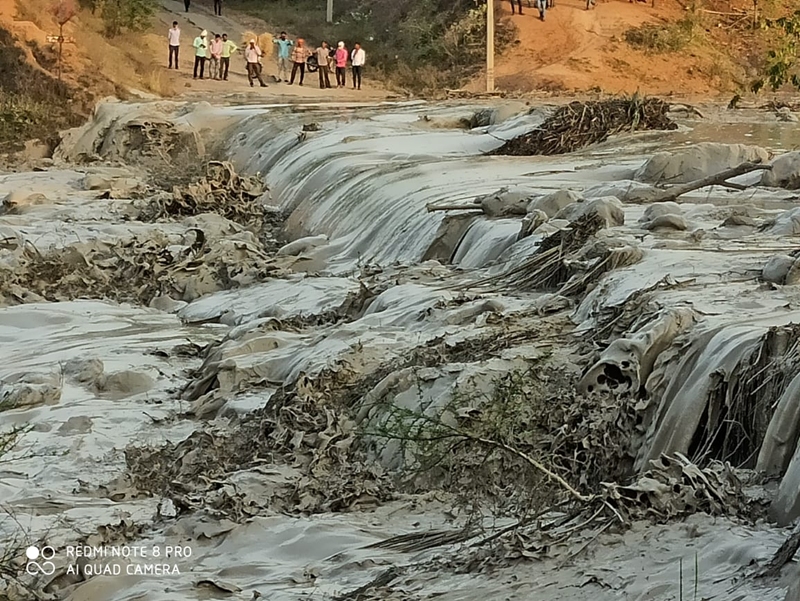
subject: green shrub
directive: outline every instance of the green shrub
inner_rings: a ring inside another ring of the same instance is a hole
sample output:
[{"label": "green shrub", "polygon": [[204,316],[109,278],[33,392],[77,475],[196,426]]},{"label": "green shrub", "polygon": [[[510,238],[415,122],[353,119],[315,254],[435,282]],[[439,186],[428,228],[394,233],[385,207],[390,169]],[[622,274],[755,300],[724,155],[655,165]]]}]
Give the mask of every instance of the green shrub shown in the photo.
[{"label": "green shrub", "polygon": [[624,34],[626,42],[633,47],[652,53],[665,53],[678,51],[684,48],[693,40],[696,23],[694,19],[688,16],[678,22],[667,24],[655,24],[649,23],[627,30]]}]

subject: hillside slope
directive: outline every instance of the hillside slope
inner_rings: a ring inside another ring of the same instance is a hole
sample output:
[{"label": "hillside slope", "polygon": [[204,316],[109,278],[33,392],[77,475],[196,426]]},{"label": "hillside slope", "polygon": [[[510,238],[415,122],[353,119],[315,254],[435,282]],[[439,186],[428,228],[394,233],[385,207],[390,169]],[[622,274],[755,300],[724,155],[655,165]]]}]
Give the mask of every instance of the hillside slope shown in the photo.
[{"label": "hillside slope", "polygon": [[[748,19],[730,18],[734,26],[728,25],[720,8],[730,13],[737,11],[736,5],[752,10],[752,3],[724,0],[721,8],[709,1],[692,13],[675,0],[657,0],[656,5],[620,0],[598,0],[595,8],[586,11],[585,0],[556,0],[556,6],[547,12],[545,21],[541,22],[535,9],[527,7],[527,0],[523,0],[524,14],[512,17],[518,29],[518,43],[496,59],[496,87],[501,90],[525,92],[541,89],[556,91],[577,91],[600,90],[613,93],[642,91],[647,93],[715,96],[742,87],[748,78],[742,65],[751,61],[746,55],[759,54],[759,45],[753,34],[747,31]],[[626,32],[647,24],[673,38],[676,48],[634,48],[624,40]],[[485,89],[485,75],[481,74],[468,84],[467,89],[478,91]],[[502,1],[504,15],[511,18],[510,3]],[[747,45],[736,44],[744,38],[750,38]]]}]

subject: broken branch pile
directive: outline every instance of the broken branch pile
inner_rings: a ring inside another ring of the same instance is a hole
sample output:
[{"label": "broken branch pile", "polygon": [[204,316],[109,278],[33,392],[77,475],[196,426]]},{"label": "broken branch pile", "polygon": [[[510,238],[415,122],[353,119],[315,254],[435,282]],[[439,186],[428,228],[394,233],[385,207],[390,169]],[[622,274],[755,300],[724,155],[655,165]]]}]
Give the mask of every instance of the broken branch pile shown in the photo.
[{"label": "broken branch pile", "polygon": [[230,162],[209,161],[207,168],[207,173],[200,181],[183,186],[173,186],[172,196],[156,197],[143,209],[139,219],[143,221],[151,221],[171,217],[194,216],[203,213],[217,213],[241,225],[251,228],[258,233],[265,226],[266,206],[258,201],[266,190],[264,184],[258,176],[239,176]]},{"label": "broken branch pile", "polygon": [[243,232],[209,240],[201,229],[193,229],[193,241],[176,240],[160,233],[147,238],[135,236],[129,239],[111,243],[98,240],[73,244],[65,248],[42,253],[30,244],[20,248],[16,267],[0,269],[0,288],[3,292],[2,301],[12,304],[45,300],[55,302],[83,298],[97,298],[148,305],[156,296],[164,296],[187,301],[215,291],[249,284],[267,278],[278,270],[251,233]]},{"label": "broken branch pile", "polygon": [[490,154],[519,156],[540,155],[553,155],[573,152],[592,144],[605,141],[608,137],[624,131],[653,130],[674,130],[678,126],[668,117],[669,105],[660,99],[635,97],[629,98],[618,98],[601,101],[580,102],[576,101],[561,107],[538,128],[533,131],[512,139]]},{"label": "broken branch pile", "polygon": [[501,289],[526,290],[557,290],[561,296],[580,295],[605,272],[637,263],[643,256],[640,249],[629,246],[612,247],[600,241],[592,241],[594,235],[607,224],[598,213],[591,212],[582,216],[570,224],[568,228],[557,231],[544,239],[531,258],[520,265],[504,273],[476,282],[473,286],[492,286]]},{"label": "broken branch pile", "polygon": [[674,457],[663,455],[657,460],[651,462],[651,468],[631,485],[603,484],[605,500],[615,507],[628,520],[647,518],[662,522],[678,517],[700,512],[712,515],[734,515],[743,509],[745,504],[741,485],[730,464],[713,461],[705,468],[701,469],[679,453]]}]

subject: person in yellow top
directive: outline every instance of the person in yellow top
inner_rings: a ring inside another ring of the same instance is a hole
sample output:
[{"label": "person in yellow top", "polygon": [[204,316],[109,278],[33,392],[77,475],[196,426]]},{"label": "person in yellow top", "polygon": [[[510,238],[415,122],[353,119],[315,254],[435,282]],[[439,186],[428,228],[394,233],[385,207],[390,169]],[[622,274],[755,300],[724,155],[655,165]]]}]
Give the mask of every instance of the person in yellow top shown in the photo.
[{"label": "person in yellow top", "polygon": [[222,44],[221,61],[221,68],[220,68],[223,81],[228,79],[229,68],[231,55],[239,49],[234,42],[228,39],[227,33],[223,33],[222,38],[223,46]]}]

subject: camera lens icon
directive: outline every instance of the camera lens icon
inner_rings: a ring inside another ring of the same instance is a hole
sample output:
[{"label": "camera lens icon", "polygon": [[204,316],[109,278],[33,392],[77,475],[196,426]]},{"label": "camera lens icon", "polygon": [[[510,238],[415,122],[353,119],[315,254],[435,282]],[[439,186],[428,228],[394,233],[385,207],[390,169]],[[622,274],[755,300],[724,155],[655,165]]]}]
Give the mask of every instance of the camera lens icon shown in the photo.
[{"label": "camera lens icon", "polygon": [[[54,547],[48,545],[41,548],[34,546],[27,547],[25,554],[28,561],[25,568],[27,573],[31,575],[52,575],[55,571],[55,564],[49,560],[53,559],[56,554]],[[39,563],[39,559],[44,560]]]}]

